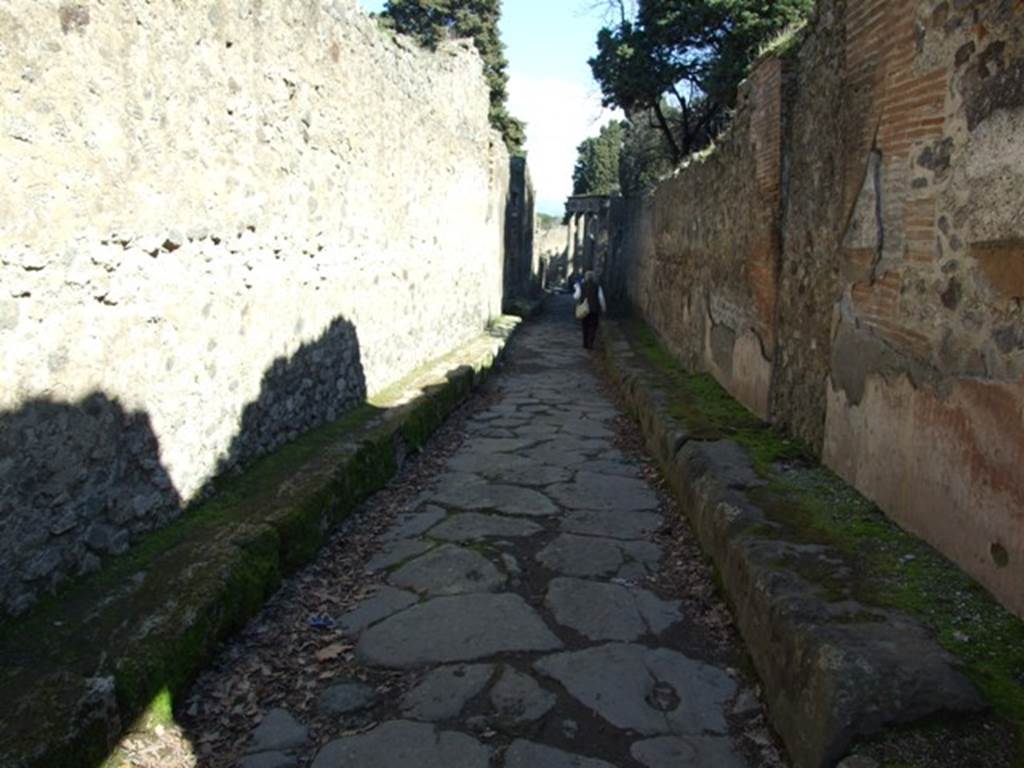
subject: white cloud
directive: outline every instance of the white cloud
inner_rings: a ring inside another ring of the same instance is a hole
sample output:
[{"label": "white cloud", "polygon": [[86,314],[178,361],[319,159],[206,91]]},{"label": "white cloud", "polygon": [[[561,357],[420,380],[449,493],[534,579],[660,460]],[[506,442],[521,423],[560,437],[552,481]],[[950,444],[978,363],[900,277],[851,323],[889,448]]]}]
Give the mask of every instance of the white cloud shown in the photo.
[{"label": "white cloud", "polygon": [[527,122],[527,145],[529,168],[536,192],[538,210],[553,213],[562,213],[565,198],[571,194],[572,174],[576,158],[576,148],[584,139],[597,133],[602,125],[617,117],[615,112],[602,108],[600,94],[596,89],[589,90],[578,83],[553,77],[533,78],[519,76],[514,72],[510,74],[508,106],[511,114]]}]

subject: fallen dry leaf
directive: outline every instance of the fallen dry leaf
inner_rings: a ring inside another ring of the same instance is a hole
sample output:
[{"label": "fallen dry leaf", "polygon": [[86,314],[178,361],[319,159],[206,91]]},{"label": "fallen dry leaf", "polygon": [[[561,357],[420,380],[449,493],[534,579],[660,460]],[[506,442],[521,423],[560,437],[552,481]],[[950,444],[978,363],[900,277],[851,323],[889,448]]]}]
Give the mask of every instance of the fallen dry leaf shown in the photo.
[{"label": "fallen dry leaf", "polygon": [[315,655],[318,661],[325,662],[336,659],[347,651],[351,650],[353,646],[349,644],[333,643],[318,651]]}]

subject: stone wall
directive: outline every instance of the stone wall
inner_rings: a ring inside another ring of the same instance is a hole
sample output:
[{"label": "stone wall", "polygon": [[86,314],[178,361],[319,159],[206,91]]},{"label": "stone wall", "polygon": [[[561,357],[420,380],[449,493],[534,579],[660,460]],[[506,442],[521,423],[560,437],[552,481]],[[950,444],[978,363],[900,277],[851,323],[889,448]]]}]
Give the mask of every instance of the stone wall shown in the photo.
[{"label": "stone wall", "polygon": [[534,246],[539,270],[542,277],[542,283],[545,288],[551,287],[561,284],[566,278],[568,242],[568,229],[566,225],[542,226],[538,224],[535,228],[534,235]]},{"label": "stone wall", "polygon": [[778,260],[779,238],[781,63],[775,59],[758,68],[741,89],[734,127],[714,151],[692,159],[687,167],[640,200],[628,201],[619,263],[626,272],[627,296],[663,337],[670,350],[693,368],[711,370],[733,395],[759,415],[767,416],[775,333],[776,264]]},{"label": "stone wall", "polygon": [[176,0],[125,0],[119,3],[38,1],[0,8],[0,291],[0,604],[15,615],[67,578],[99,568],[101,560],[172,518],[220,472],[232,469],[316,426],[480,331],[501,309],[508,155],[488,123],[488,94],[479,59],[467,43],[452,43],[433,55],[383,33],[349,0],[216,0],[201,4]]},{"label": "stone wall", "polygon": [[540,292],[540,275],[538,258],[534,248],[535,194],[525,157],[511,157],[510,162],[509,186],[505,215],[506,231],[504,273],[504,296],[506,309],[512,310],[517,299],[530,299]]},{"label": "stone wall", "polygon": [[[735,124],[718,150],[663,184],[647,199],[633,202],[627,232],[629,298],[680,356],[692,365],[709,370],[749,407],[785,426],[902,525],[927,539],[994,591],[1011,609],[1024,614],[1024,285],[1024,5],[1004,0],[960,3],[914,0],[820,0],[808,34],[794,54],[760,63],[746,85]],[[731,316],[715,307],[741,308]]]}]

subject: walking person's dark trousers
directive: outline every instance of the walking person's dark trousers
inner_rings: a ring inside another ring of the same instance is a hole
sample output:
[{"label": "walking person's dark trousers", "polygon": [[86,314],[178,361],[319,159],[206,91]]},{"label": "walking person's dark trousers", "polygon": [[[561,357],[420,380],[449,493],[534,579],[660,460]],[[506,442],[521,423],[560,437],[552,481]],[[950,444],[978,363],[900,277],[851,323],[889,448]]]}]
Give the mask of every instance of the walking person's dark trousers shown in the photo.
[{"label": "walking person's dark trousers", "polygon": [[594,344],[599,324],[599,315],[595,313],[590,313],[582,320],[583,346],[586,349],[593,349]]}]

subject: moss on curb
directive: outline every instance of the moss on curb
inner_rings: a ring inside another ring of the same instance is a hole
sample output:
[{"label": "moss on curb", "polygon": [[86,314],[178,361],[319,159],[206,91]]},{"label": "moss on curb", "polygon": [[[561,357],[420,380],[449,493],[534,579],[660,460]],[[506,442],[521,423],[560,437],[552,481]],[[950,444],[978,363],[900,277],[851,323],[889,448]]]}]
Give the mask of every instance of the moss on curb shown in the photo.
[{"label": "moss on curb", "polygon": [[830,600],[855,599],[869,609],[851,620],[873,621],[870,607],[903,611],[934,632],[942,646],[958,658],[966,675],[975,683],[1000,717],[1011,723],[1017,735],[1015,766],[1024,766],[1024,622],[1002,607],[987,591],[923,541],[902,530],[872,503],[814,459],[808,449],[747,412],[710,375],[687,372],[672,358],[650,328],[635,319],[619,324],[629,343],[655,373],[663,390],[669,393],[668,411],[691,440],[732,439],[746,449],[765,485],[746,493],[766,514],[771,523],[751,532],[756,535],[830,546],[843,561],[843,576],[822,572],[820,559],[781,563],[820,587],[822,596]]},{"label": "moss on curb", "polygon": [[[143,730],[169,721],[175,701],[225,638],[242,627],[278,586],[282,577],[312,559],[333,527],[391,478],[408,451],[420,447],[492,366],[517,323],[507,319],[467,346],[416,371],[391,390],[392,400],[380,399],[304,436],[258,461],[240,475],[218,481],[213,495],[93,574],[40,604],[25,618],[0,627],[0,684],[13,693],[0,720],[0,764],[14,768],[97,766],[109,758],[112,742],[125,729]],[[469,356],[473,365],[459,365]]]}]

